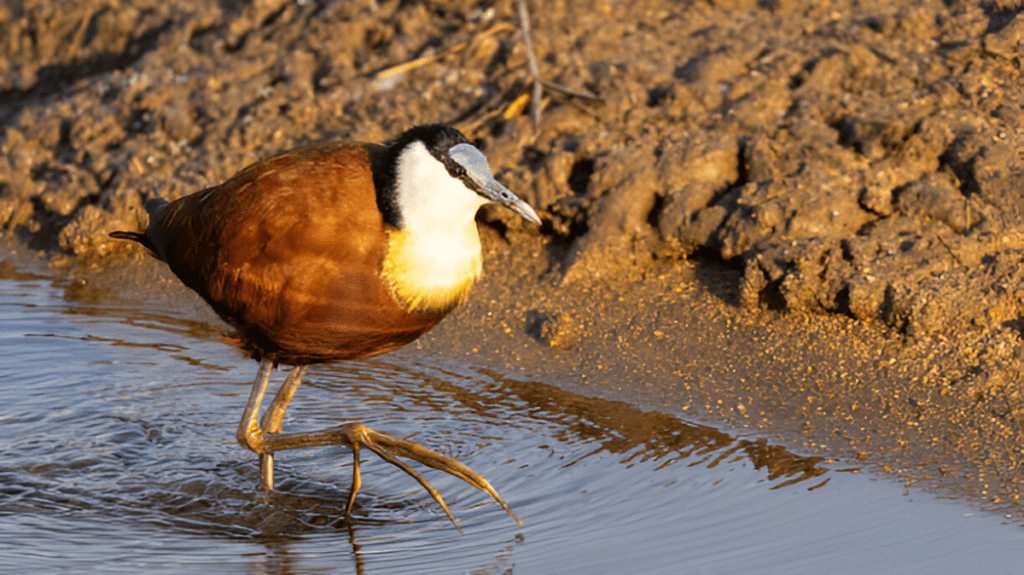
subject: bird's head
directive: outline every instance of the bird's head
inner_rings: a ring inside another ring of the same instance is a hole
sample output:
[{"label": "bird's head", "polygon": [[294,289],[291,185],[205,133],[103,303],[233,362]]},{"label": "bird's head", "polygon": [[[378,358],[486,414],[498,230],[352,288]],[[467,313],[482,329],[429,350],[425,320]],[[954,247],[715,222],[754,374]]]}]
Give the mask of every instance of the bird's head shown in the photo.
[{"label": "bird's head", "polygon": [[392,159],[393,187],[391,191],[394,225],[399,228],[416,227],[446,221],[471,220],[480,206],[489,203],[496,203],[507,207],[528,221],[539,224],[540,220],[533,208],[496,180],[492,174],[485,156],[456,129],[442,124],[413,127],[388,145],[389,155]]}]

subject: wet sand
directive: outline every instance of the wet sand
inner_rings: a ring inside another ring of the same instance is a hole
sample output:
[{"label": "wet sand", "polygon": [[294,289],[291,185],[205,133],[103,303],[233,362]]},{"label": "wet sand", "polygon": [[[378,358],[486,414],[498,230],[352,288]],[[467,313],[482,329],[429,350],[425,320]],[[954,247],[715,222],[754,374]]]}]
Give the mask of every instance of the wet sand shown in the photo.
[{"label": "wet sand", "polygon": [[[1021,436],[1011,412],[994,413],[995,405],[1011,411],[1016,393],[1000,394],[962,381],[978,374],[992,348],[1020,354],[1019,335],[980,333],[958,339],[915,342],[877,323],[801,312],[747,312],[736,305],[735,279],[741,274],[718,263],[696,261],[647,266],[623,272],[632,276],[561,288],[553,282],[509,283],[499,275],[489,275],[465,307],[420,341],[431,350],[463,349],[502,368],[547,381],[584,395],[625,400],[636,405],[739,432],[755,431],[803,453],[862,464],[912,485],[962,497],[983,508],[1020,516],[1018,471]],[[535,241],[508,246],[498,241],[487,264],[489,268],[527,270],[541,244]],[[1001,374],[1013,388],[1021,381],[1019,370]]]}]

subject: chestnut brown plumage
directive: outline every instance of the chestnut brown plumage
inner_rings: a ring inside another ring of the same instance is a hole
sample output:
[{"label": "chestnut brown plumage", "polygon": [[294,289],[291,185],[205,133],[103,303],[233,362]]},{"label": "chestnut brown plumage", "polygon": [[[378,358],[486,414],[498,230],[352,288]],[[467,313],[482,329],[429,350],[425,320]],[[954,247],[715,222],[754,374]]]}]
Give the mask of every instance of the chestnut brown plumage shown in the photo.
[{"label": "chestnut brown plumage", "polygon": [[[413,128],[386,146],[357,143],[320,144],[297,149],[252,165],[224,183],[171,202],[153,198],[145,203],[151,220],[145,232],[113,232],[112,237],[137,241],[153,251],[188,287],[200,294],[225,321],[237,330],[239,345],[260,360],[260,368],[237,435],[240,443],[261,455],[261,486],[273,490],[273,453],[280,450],[341,443],[354,451],[353,483],[345,516],[350,512],[359,486],[359,449],[363,445],[416,478],[431,494],[458,527],[439,493],[417,472],[395,456],[406,457],[457,476],[492,495],[514,519],[512,512],[485,479],[457,461],[411,442],[382,434],[356,423],[314,432],[280,433],[284,413],[309,364],[368,357],[404,346],[430,329],[463,300],[480,270],[480,248],[473,215],[484,202],[502,203],[532,222],[540,223],[532,209],[493,179],[483,155],[452,127],[435,125]],[[260,423],[258,413],[274,364],[295,365]]]}]

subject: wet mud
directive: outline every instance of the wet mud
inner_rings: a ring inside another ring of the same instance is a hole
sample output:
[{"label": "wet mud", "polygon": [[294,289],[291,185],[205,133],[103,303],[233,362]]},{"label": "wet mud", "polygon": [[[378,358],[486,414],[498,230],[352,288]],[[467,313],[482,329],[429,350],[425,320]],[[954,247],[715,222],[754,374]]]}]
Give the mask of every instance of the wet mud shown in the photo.
[{"label": "wet mud", "polygon": [[[530,85],[512,3],[222,1],[209,6],[177,1],[26,1],[0,6],[0,228],[9,253],[33,253],[78,281],[148,294],[184,289],[137,249],[106,237],[109,231],[140,228],[145,220],[141,202],[150,197],[176,198],[220,182],[254,161],[303,143],[336,139],[383,141],[413,124],[443,121],[460,127],[484,149],[498,178],[536,207],[545,224],[537,230],[496,209],[481,214],[487,276],[464,307],[418,344],[429,349],[460,350],[588,395],[622,399],[698,421],[755,429],[813,453],[865,462],[911,482],[922,480],[1017,516],[1024,405],[1024,118],[1021,74],[1024,15],[1019,1],[874,1],[564,2],[531,3],[535,46],[546,79],[600,96],[600,103],[547,91],[538,128],[516,104]],[[399,71],[393,67],[422,58],[423,64]]]}]

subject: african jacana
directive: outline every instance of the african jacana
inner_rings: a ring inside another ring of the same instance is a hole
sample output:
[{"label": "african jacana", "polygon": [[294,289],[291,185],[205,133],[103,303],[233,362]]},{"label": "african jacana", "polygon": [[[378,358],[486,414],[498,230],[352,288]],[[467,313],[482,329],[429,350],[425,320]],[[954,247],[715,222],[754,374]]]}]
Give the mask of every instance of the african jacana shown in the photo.
[{"label": "african jacana", "polygon": [[[359,451],[364,446],[412,476],[431,494],[458,528],[440,494],[399,456],[452,474],[489,493],[517,522],[521,523],[486,480],[456,460],[407,440],[391,437],[354,422],[314,432],[281,433],[281,422],[308,365],[371,356],[405,346],[427,331],[464,300],[481,271],[481,247],[474,217],[480,207],[491,202],[503,204],[530,222],[541,223],[533,209],[493,178],[484,155],[457,130],[441,124],[412,128],[387,145],[340,143],[310,145],[254,164],[222,184],[170,202],[155,197],[144,204],[150,219],[145,232],[113,232],[112,237],[137,241],[155,253],[189,287],[202,296],[223,319],[238,331],[238,345],[261,361],[236,437],[241,444],[261,455],[261,487],[273,490],[273,454],[284,449],[343,444],[355,452],[352,486],[345,513],[348,517],[360,486]],[[275,363],[294,366],[260,422],[258,414]]]}]

